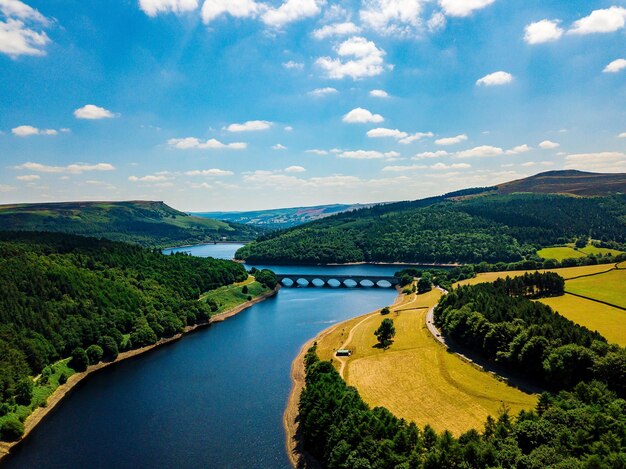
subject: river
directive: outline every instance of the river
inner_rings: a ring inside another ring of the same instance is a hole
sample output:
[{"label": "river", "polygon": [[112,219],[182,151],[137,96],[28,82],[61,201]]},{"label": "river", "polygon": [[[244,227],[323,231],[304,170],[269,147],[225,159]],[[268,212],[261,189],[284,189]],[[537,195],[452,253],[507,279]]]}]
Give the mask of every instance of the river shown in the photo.
[{"label": "river", "polygon": [[[350,289],[284,288],[277,295],[227,320],[189,335],[180,340],[107,368],[90,376],[74,390],[71,396],[59,405],[3,463],[5,468],[138,468],[147,467],[178,468],[288,468],[282,417],[291,386],[290,367],[302,344],[330,325],[384,306],[393,302],[396,292],[392,289]],[[397,266],[356,265],[335,267],[274,267],[277,272],[388,275],[398,270]],[[239,245],[217,245],[180,248],[195,255],[231,258]]]}]

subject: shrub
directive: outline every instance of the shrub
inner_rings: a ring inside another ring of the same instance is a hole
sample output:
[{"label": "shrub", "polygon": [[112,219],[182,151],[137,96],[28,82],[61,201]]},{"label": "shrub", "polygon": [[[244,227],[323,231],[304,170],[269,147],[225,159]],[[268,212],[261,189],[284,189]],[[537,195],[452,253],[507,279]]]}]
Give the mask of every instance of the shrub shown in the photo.
[{"label": "shrub", "polygon": [[0,427],[0,438],[5,441],[15,441],[19,440],[22,436],[24,432],[24,427],[23,423],[16,418],[9,418],[4,421]]},{"label": "shrub", "polygon": [[79,372],[85,371],[89,364],[89,359],[84,349],[78,346],[72,353],[71,359],[69,363],[70,367]]},{"label": "shrub", "polygon": [[29,405],[31,401],[33,392],[33,380],[29,377],[25,377],[18,382],[15,388],[15,400],[17,404],[24,405]]},{"label": "shrub", "polygon": [[117,343],[112,337],[108,336],[103,336],[100,344],[102,348],[103,352],[103,359],[109,361],[115,360],[119,353]]},{"label": "shrub", "polygon": [[103,354],[103,348],[99,346],[94,344],[89,346],[86,351],[87,356],[89,361],[89,364],[94,365],[98,363],[102,360]]},{"label": "shrub", "polygon": [[383,308],[382,308],[380,312],[381,315],[387,315],[391,312],[389,307],[387,306]]},{"label": "shrub", "polygon": [[242,289],[242,293],[244,294],[248,294],[249,290],[247,285],[244,285]]}]

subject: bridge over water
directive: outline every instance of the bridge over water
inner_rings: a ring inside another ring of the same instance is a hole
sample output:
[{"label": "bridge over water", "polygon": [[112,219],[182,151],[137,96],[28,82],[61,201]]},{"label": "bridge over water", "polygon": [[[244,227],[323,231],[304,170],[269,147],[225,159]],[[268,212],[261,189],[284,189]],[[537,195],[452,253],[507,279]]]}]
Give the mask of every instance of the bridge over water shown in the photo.
[{"label": "bridge over water", "polygon": [[389,276],[363,275],[305,274],[277,274],[278,279],[280,284],[285,287],[316,287],[320,288],[324,287],[337,288],[341,287],[348,288],[370,288],[374,287],[383,288],[391,288],[399,284],[397,277]]}]

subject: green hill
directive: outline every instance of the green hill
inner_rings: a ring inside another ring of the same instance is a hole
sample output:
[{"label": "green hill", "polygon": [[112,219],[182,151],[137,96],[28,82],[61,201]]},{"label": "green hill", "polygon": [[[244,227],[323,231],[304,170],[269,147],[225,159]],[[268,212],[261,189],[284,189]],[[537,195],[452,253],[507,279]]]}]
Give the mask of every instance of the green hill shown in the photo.
[{"label": "green hill", "polygon": [[551,171],[542,173],[526,178],[498,185],[498,193],[528,192],[537,193],[559,193],[583,196],[598,196],[619,193],[626,194],[626,174],[620,173],[593,173],[574,170],[567,170],[563,171]]},{"label": "green hill", "polygon": [[256,238],[260,232],[259,228],[211,219],[191,216],[170,207],[162,202],[150,201],[129,201],[125,202],[80,202],[0,205],[0,230],[25,231],[49,231],[105,238],[117,241],[129,242],[152,247],[165,247],[223,240],[232,241],[246,241]]},{"label": "green hill", "polygon": [[[287,230],[267,235],[239,250],[235,257],[254,263],[311,263],[387,262],[446,263],[512,262],[535,257],[539,248],[590,237],[617,247],[626,242],[626,194],[617,194],[600,197],[583,197],[560,194],[524,193],[502,194],[494,187],[467,190],[421,200],[383,205],[338,215]],[[586,190],[581,184],[578,190]],[[518,180],[518,187],[524,185]]]}]

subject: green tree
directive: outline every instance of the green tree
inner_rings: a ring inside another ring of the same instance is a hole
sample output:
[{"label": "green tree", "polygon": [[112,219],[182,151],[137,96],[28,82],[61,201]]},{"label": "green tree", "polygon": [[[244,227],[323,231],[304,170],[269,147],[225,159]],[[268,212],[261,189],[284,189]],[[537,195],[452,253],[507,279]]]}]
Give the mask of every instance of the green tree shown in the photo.
[{"label": "green tree", "polygon": [[420,278],[418,282],[417,289],[420,294],[428,292],[432,290],[432,282],[430,278],[425,276],[421,278]]},{"label": "green tree", "polygon": [[395,328],[392,319],[387,318],[382,321],[380,326],[374,333],[379,343],[382,347],[387,348],[390,344],[392,339],[395,335]]},{"label": "green tree", "polygon": [[78,372],[81,372],[86,370],[89,364],[89,359],[84,349],[80,347],[78,347],[73,350],[70,362],[69,361],[69,366]]},{"label": "green tree", "polygon": [[15,400],[17,404],[24,405],[29,405],[31,401],[32,397],[33,389],[33,380],[29,377],[25,377],[20,380],[17,384],[15,390]]},{"label": "green tree", "polygon": [[381,315],[387,315],[391,312],[389,307],[387,306],[383,308],[382,308],[380,312]]},{"label": "green tree", "polygon": [[100,343],[103,351],[103,359],[109,361],[115,360],[119,353],[117,342],[113,338],[109,336],[103,336]]},{"label": "green tree", "polygon": [[4,421],[0,427],[0,438],[5,441],[15,441],[19,440],[22,436],[24,432],[24,427],[23,423],[16,418],[12,417]]},{"label": "green tree", "polygon": [[242,293],[244,294],[248,294],[249,290],[247,285],[244,285],[242,289]]},{"label": "green tree", "polygon": [[103,355],[103,351],[102,347],[99,346],[94,344],[95,345],[91,345],[86,349],[86,353],[88,358],[91,365],[94,365],[98,363],[102,360]]}]

